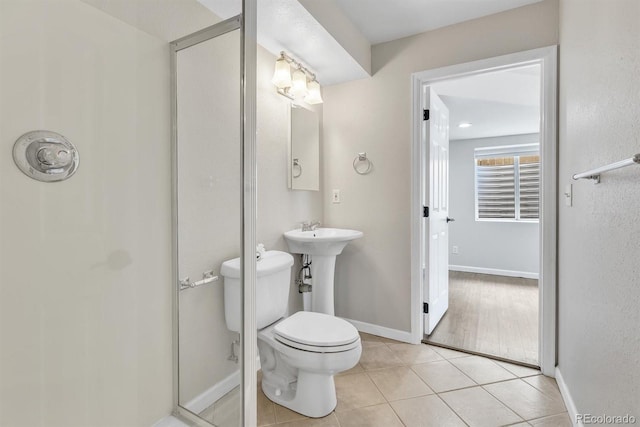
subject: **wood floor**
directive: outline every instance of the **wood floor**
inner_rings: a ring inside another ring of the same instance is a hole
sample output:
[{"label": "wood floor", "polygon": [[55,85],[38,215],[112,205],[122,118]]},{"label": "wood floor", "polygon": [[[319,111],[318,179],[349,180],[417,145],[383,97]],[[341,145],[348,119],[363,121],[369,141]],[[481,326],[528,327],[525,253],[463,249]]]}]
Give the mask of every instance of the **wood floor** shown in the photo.
[{"label": "wood floor", "polygon": [[427,342],[489,355],[538,366],[538,280],[451,271],[450,275],[449,294],[449,309],[433,332],[428,338]]}]

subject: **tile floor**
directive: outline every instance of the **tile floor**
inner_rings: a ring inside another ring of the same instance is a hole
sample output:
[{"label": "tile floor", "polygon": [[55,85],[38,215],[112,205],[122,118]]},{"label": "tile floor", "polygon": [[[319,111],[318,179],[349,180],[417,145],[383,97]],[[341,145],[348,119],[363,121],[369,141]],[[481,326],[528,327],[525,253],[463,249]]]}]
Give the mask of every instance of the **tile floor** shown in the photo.
[{"label": "tile floor", "polygon": [[[539,371],[428,345],[410,345],[362,333],[363,352],[360,363],[350,370],[335,377],[338,403],[334,412],[321,419],[310,419],[271,402],[258,387],[258,426],[315,427],[349,427],[353,426],[380,427],[406,426],[410,427],[447,426],[539,426],[570,427],[571,423],[556,384],[552,378],[542,376]],[[212,418],[220,423],[224,417],[216,416],[212,413]],[[224,404],[218,405],[223,413]]]}]

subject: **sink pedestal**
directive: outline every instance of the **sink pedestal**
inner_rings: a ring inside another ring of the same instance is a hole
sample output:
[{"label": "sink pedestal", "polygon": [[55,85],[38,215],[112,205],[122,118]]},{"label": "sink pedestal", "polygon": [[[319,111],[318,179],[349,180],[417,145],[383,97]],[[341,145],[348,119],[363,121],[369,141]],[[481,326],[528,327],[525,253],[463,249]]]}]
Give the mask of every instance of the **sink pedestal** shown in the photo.
[{"label": "sink pedestal", "polygon": [[312,282],[311,303],[310,311],[334,315],[334,283],[335,265],[336,255],[330,255],[326,256],[320,255],[311,255],[312,262],[311,267]]},{"label": "sink pedestal", "polygon": [[361,238],[364,233],[354,230],[327,228],[320,228],[315,230],[302,231],[301,229],[293,230],[284,233],[290,252],[300,254],[307,254],[311,256],[311,273],[312,279],[311,304],[309,304],[308,293],[303,294],[304,310],[334,315],[334,285],[335,263],[336,258],[350,241]]}]

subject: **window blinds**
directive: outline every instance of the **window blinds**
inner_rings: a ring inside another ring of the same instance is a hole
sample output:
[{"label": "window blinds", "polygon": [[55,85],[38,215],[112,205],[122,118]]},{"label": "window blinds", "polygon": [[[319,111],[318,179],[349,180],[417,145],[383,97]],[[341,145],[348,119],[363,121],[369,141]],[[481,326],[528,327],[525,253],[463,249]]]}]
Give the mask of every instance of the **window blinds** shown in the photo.
[{"label": "window blinds", "polygon": [[539,219],[539,202],[540,170],[540,160],[539,155],[534,155],[530,156],[519,156],[519,207],[520,219]]},{"label": "window blinds", "polygon": [[526,145],[479,148],[475,150],[476,208],[476,219],[501,220],[537,220],[539,216],[539,185],[540,167],[539,148],[538,144],[526,144]]}]

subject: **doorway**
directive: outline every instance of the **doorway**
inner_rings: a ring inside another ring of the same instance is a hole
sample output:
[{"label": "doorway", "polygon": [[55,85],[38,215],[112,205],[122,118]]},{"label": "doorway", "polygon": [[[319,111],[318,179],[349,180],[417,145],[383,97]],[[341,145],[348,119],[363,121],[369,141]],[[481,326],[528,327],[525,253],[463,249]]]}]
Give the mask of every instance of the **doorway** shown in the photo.
[{"label": "doorway", "polygon": [[[418,340],[540,367],[545,374],[553,376],[555,368],[555,291],[556,103],[556,48],[550,47],[413,74],[414,110],[412,258],[412,336]],[[538,82],[525,88],[509,87],[520,81]],[[446,128],[447,144],[433,140],[442,139],[441,132]],[[491,115],[505,119],[491,125]],[[450,197],[449,184],[457,193]]]}]

